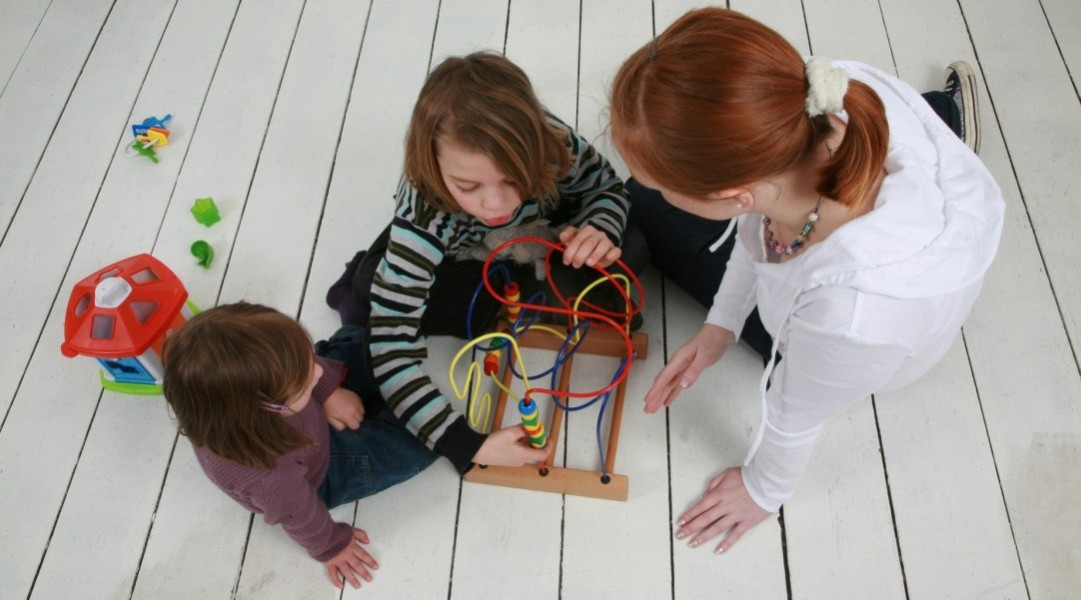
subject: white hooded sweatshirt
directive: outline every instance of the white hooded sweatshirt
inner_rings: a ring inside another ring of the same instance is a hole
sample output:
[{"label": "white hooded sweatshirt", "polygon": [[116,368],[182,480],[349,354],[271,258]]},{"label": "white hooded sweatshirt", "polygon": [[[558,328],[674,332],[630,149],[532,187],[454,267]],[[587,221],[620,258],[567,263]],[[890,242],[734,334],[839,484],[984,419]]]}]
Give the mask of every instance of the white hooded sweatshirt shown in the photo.
[{"label": "white hooded sweatshirt", "polygon": [[859,63],[835,60],[851,77],[871,86],[884,102],[890,134],[885,177],[873,209],[784,263],[768,263],[761,214],[747,214],[738,219],[737,242],[706,321],[738,333],[754,305],[783,360],[768,364],[760,385],[764,417],[743,469],[744,484],[755,503],[773,513],[793,494],[826,420],[870,394],[898,389],[921,377],[946,354],[975,300],[999,242],[1005,206],[1000,191],[984,164],[948,128],[915,89],[886,73]]}]

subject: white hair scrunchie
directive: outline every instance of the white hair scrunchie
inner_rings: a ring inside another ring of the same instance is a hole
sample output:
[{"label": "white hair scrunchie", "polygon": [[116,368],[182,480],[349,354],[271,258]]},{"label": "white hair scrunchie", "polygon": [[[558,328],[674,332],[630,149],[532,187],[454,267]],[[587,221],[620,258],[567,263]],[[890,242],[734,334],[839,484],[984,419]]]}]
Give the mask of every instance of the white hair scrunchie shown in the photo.
[{"label": "white hair scrunchie", "polygon": [[811,117],[843,111],[843,103],[849,81],[847,73],[843,68],[834,68],[826,60],[815,58],[807,62],[805,66],[805,71],[809,86],[806,101],[806,112]]}]

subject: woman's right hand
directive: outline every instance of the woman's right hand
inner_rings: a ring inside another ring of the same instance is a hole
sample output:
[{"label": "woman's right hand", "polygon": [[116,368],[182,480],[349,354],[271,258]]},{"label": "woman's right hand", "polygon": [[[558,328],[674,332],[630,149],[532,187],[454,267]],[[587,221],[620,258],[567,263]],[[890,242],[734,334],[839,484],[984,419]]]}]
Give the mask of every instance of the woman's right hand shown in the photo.
[{"label": "woman's right hand", "polygon": [[723,355],[734,336],[732,331],[707,323],[695,337],[676,351],[666,366],[658,375],[645,397],[645,413],[654,413],[662,407],[668,407],[683,390],[693,385],[703,370],[718,361]]},{"label": "woman's right hand", "polygon": [[538,463],[547,459],[551,449],[551,444],[541,449],[534,448],[524,441],[528,439],[526,431],[521,424],[491,432],[473,458],[473,462],[480,465],[519,466],[529,463]]}]

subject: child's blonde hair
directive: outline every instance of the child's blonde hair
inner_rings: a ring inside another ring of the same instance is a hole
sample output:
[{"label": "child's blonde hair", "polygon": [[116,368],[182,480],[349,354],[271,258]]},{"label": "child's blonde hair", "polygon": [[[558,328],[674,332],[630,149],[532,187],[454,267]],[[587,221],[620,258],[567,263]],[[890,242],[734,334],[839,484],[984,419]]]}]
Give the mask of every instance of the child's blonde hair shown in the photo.
[{"label": "child's blonde hair", "polygon": [[445,211],[461,210],[446,187],[437,162],[438,142],[451,142],[485,155],[516,185],[524,198],[540,198],[542,202],[556,200],[556,179],[570,168],[570,157],[564,140],[570,132],[551,125],[524,72],[502,55],[489,52],[477,52],[466,56],[447,58],[431,72],[421,90],[413,112],[406,138],[405,174],[410,183],[432,206]]},{"label": "child's blonde hair", "polygon": [[285,422],[281,413],[267,409],[263,404],[284,405],[306,389],[312,375],[313,351],[310,336],[295,320],[265,306],[241,302],[213,308],[197,315],[167,339],[164,348],[164,394],[176,417],[180,433],[219,456],[247,466],[271,468],[280,455],[313,442]]}]

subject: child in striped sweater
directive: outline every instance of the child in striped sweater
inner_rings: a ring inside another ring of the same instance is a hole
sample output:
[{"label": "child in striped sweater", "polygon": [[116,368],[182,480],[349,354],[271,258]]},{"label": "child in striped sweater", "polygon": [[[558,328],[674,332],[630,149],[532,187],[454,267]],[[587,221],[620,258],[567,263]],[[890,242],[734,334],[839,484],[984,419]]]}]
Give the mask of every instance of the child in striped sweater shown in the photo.
[{"label": "child in striped sweater", "polygon": [[[420,366],[426,356],[425,335],[476,336],[492,328],[500,305],[483,293],[473,302],[474,292],[481,279],[482,263],[467,256],[491,232],[547,220],[558,231],[565,250],[552,269],[561,294],[575,293],[598,276],[589,266],[610,267],[618,258],[637,274],[649,260],[641,232],[628,227],[628,199],[622,182],[608,162],[567,125],[543,109],[523,71],[499,54],[477,53],[445,60],[431,72],[420,93],[406,138],[405,174],[397,190],[393,221],[368,250],[357,255],[328,294],[328,303],[342,314],[343,322],[369,325],[375,378],[387,402],[407,429],[464,473],[475,464],[516,466],[545,459],[547,452],[520,443],[525,431],[518,425],[483,435],[470,429],[463,414],[452,406]],[[523,289],[522,300],[530,298],[529,284],[537,285],[532,266],[507,265]]]}]

